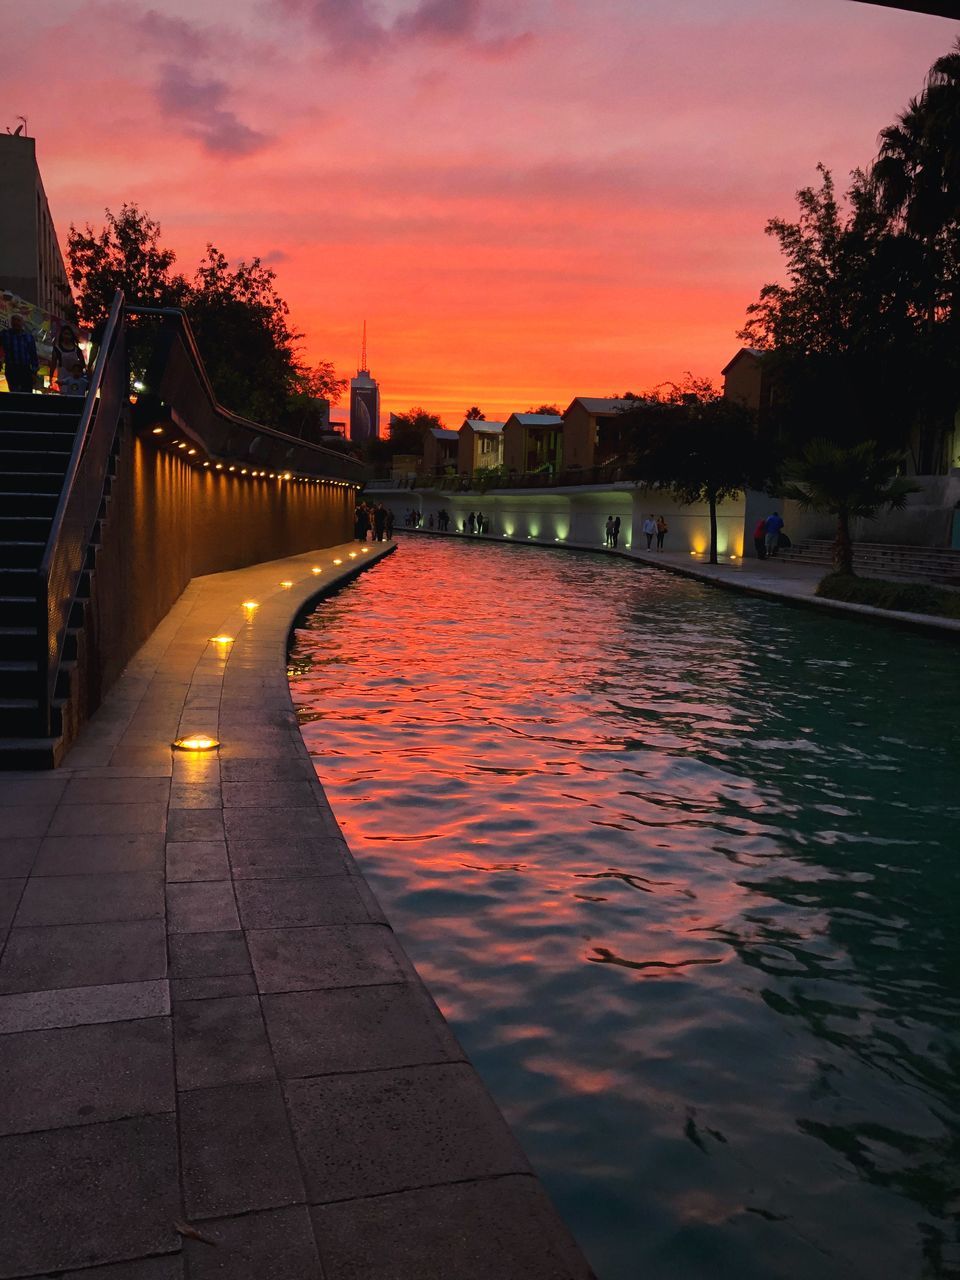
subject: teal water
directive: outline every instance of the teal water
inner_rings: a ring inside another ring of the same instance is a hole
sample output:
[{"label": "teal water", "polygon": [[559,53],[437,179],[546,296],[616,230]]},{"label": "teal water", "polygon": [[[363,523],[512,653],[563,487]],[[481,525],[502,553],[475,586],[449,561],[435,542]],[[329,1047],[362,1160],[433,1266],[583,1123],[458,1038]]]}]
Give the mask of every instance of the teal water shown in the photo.
[{"label": "teal water", "polygon": [[736,596],[603,556],[408,537],[394,554],[320,606],[296,635],[290,677],[307,744],[351,846],[404,943],[602,1280],[834,1280],[960,1277],[960,684],[957,648],[947,642]]}]

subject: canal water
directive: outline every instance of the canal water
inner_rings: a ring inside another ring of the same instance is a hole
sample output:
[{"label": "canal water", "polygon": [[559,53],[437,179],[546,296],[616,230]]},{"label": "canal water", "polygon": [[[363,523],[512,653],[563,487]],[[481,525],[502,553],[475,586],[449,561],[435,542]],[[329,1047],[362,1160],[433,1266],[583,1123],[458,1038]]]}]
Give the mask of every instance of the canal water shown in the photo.
[{"label": "canal water", "polygon": [[602,1280],[903,1280],[960,1276],[960,697],[957,649],[946,642],[738,596],[603,556],[408,537],[395,553],[320,606],[295,635],[290,679],[306,742],[351,846],[409,952]]}]

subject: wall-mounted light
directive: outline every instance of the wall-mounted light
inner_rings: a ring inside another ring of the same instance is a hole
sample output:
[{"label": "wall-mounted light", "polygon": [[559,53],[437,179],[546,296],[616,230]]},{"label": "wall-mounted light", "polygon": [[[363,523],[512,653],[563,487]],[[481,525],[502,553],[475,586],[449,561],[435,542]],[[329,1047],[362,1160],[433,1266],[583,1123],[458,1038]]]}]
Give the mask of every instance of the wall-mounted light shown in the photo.
[{"label": "wall-mounted light", "polygon": [[195,448],[192,448],[188,449],[188,456],[195,456],[197,451]]},{"label": "wall-mounted light", "polygon": [[145,390],[145,384],[139,380],[135,380],[132,385],[134,390],[138,392],[141,392]]},{"label": "wall-mounted light", "polygon": [[219,463],[215,464],[215,469],[219,470],[218,471],[223,469],[223,464]]},{"label": "wall-mounted light", "polygon": [[164,428],[157,426],[152,429],[152,433],[155,435],[162,435],[164,432]]},{"label": "wall-mounted light", "polygon": [[200,752],[208,751],[218,748],[220,744],[218,740],[210,735],[198,733],[179,738],[172,743],[172,747],[177,750]]},{"label": "wall-mounted light", "polygon": [[186,449],[187,447],[186,442],[181,441],[177,443],[178,449]]}]

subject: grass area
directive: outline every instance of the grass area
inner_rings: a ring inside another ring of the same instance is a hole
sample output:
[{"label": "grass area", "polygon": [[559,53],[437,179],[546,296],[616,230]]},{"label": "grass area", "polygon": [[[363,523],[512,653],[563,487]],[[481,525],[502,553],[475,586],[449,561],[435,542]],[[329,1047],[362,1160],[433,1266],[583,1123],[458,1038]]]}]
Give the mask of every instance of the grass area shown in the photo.
[{"label": "grass area", "polygon": [[837,573],[832,573],[823,578],[817,588],[816,594],[821,597],[871,606],[876,608],[940,616],[960,620],[960,591],[928,584],[912,582],[898,582]]}]

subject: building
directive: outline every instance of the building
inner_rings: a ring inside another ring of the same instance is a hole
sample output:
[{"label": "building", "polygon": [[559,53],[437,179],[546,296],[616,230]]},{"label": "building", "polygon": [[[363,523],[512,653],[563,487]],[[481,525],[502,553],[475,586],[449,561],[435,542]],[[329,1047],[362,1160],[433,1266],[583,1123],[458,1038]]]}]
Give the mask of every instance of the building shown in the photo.
[{"label": "building", "polygon": [[350,381],[350,423],[349,434],[351,442],[364,445],[368,440],[380,438],[380,395],[378,382],[372,378],[368,368],[366,332],[366,322],[364,322],[360,366],[355,377]]},{"label": "building", "polygon": [[742,347],[720,372],[724,381],[723,392],[724,398],[736,400],[756,413],[760,421],[771,406],[771,381],[767,364],[762,351],[752,348]]},{"label": "building", "polygon": [[0,134],[0,291],[8,291],[56,317],[74,318],[75,306],[37,163],[35,140],[29,137]]},{"label": "building", "polygon": [[456,471],[458,460],[459,436],[457,431],[440,428],[432,428],[424,435],[423,472],[428,476],[437,476]]},{"label": "building", "polygon": [[503,463],[503,438],[504,422],[495,422],[479,419],[466,419],[459,430],[458,459],[458,472],[463,475],[471,475],[477,470],[499,468]]},{"label": "building", "polygon": [[549,415],[529,413],[514,413],[506,421],[503,432],[503,465],[508,474],[521,474],[545,470],[555,475],[561,468],[563,459],[563,420],[560,415]]},{"label": "building", "polygon": [[632,399],[577,397],[563,414],[563,464],[565,468],[592,468],[627,461],[628,443],[625,435],[623,414],[635,403]]}]

